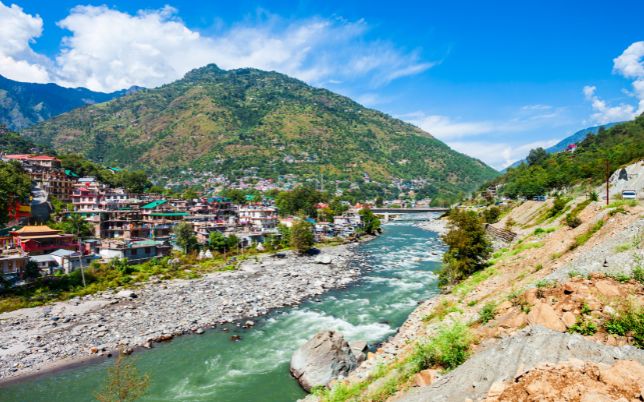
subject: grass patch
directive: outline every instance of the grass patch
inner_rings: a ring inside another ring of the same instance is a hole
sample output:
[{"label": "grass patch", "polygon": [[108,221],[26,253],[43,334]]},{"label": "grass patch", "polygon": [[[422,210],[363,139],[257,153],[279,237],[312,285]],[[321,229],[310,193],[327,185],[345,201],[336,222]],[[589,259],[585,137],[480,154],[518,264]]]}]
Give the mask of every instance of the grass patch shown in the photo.
[{"label": "grass patch", "polygon": [[551,233],[557,230],[557,227],[552,227],[548,228],[536,228],[533,233],[533,235],[537,236]]},{"label": "grass patch", "polygon": [[629,250],[634,246],[630,243],[623,243],[625,244],[621,244],[615,247],[614,251],[617,253],[619,253],[624,252]]},{"label": "grass patch", "polygon": [[525,251],[529,249],[539,248],[543,247],[544,243],[542,242],[533,242],[531,243],[526,243],[518,244],[511,250],[509,254],[510,256],[514,256]]},{"label": "grass patch", "polygon": [[465,296],[477,286],[484,281],[495,275],[497,272],[496,268],[492,267],[489,267],[481,271],[478,271],[457,285],[452,289],[452,293],[460,297]]},{"label": "grass patch", "polygon": [[574,243],[570,246],[570,250],[574,250],[574,249],[583,245],[597,232],[602,228],[604,224],[604,220],[599,220],[590,228],[586,232],[581,234],[576,237]]},{"label": "grass patch", "polygon": [[423,322],[429,322],[435,319],[442,320],[449,314],[455,312],[463,313],[463,311],[455,305],[457,304],[452,301],[448,300],[443,300],[433,309],[431,313],[423,318]]},{"label": "grass patch", "polygon": [[635,207],[639,204],[637,200],[616,200],[612,202],[607,206],[605,208],[609,209],[616,208],[625,207],[623,206]]},{"label": "grass patch", "polygon": [[556,280],[551,280],[541,279],[535,283],[535,285],[538,289],[555,287],[557,283]]}]

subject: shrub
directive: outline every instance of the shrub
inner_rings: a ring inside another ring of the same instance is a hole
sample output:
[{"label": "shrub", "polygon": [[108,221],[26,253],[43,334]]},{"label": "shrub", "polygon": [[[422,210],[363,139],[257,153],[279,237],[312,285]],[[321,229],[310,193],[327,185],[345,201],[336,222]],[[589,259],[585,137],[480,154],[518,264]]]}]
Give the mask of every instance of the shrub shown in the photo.
[{"label": "shrub", "polygon": [[582,319],[578,319],[576,323],[568,329],[568,333],[578,333],[585,336],[589,336],[595,334],[597,331],[597,325],[593,322],[589,320]]},{"label": "shrub", "polygon": [[418,344],[410,360],[415,372],[438,365],[448,370],[453,369],[463,363],[469,355],[469,350],[473,341],[473,337],[468,327],[461,323],[454,323],[450,326],[446,326],[440,329],[436,335],[426,344]]},{"label": "shrub", "polygon": [[633,269],[633,277],[634,279],[642,284],[644,284],[644,268],[640,267],[642,266],[638,266]]},{"label": "shrub", "polygon": [[484,324],[488,322],[493,319],[496,315],[496,304],[492,302],[486,303],[479,312],[479,321]]},{"label": "shrub", "polygon": [[630,300],[618,309],[618,313],[604,323],[604,327],[609,333],[621,336],[632,336],[634,345],[644,349],[644,307],[631,300]]},{"label": "shrub", "polygon": [[566,215],[566,220],[565,218],[566,225],[570,227],[571,228],[575,228],[581,225],[582,221],[581,220],[578,216],[574,216],[570,213]]},{"label": "shrub", "polygon": [[554,201],[552,207],[548,210],[547,217],[549,218],[553,218],[560,215],[565,209],[567,204],[569,203],[571,199],[567,197],[563,197],[557,196]]}]

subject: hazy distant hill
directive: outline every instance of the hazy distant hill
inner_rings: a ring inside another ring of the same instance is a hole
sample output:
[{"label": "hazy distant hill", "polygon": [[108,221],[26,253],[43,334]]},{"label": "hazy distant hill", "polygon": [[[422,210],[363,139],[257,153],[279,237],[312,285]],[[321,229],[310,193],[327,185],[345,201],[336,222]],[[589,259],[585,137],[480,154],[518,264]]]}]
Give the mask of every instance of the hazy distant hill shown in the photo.
[{"label": "hazy distant hill", "polygon": [[90,104],[107,101],[123,95],[130,90],[125,90],[109,93],[94,92],[85,88],[67,88],[54,84],[39,84],[14,81],[0,75],[0,123],[11,129],[18,130],[48,119],[73,109]]},{"label": "hazy distant hill", "polygon": [[186,168],[235,176],[247,168],[256,168],[259,177],[274,177],[289,173],[304,177],[316,177],[322,173],[326,179],[361,179],[368,175],[370,180],[384,182],[394,179],[428,179],[435,190],[447,195],[474,189],[482,182],[495,176],[496,172],[482,162],[454,151],[421,129],[377,111],[363,107],[350,99],[323,89],[315,88],[282,74],[251,69],[223,70],[213,64],[190,72],[182,79],[155,89],[147,89],[107,102],[75,110],[25,130],[22,133],[38,143],[51,144],[57,150],[79,152],[96,161],[127,167],[142,166],[150,172],[171,176]]}]

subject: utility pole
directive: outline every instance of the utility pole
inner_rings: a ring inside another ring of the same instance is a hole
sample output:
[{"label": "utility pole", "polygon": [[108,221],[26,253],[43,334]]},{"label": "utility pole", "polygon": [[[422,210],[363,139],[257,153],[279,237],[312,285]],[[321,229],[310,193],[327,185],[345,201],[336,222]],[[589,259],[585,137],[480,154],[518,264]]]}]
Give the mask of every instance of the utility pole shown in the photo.
[{"label": "utility pole", "polygon": [[610,163],[608,159],[606,161],[606,205],[609,205],[609,188],[610,170]]},{"label": "utility pole", "polygon": [[[83,287],[86,287],[86,281],[84,273],[83,258],[82,242],[80,234],[80,223],[77,219],[76,221],[77,235],[78,239],[79,249],[79,257],[80,267],[83,285]],[[79,219],[82,219],[79,214]]]}]

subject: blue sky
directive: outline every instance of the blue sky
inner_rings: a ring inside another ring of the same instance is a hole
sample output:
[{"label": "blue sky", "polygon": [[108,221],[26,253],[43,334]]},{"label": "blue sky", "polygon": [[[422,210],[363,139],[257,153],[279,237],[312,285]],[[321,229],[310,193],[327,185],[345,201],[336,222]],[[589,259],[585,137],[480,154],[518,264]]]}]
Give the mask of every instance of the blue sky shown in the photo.
[{"label": "blue sky", "polygon": [[0,1],[0,11],[0,74],[17,80],[33,82],[56,82],[65,86],[84,86],[95,90],[110,91],[133,85],[152,87],[175,80],[191,69],[214,61],[224,69],[248,66],[283,72],[315,85],[347,95],[359,102],[420,126],[456,149],[479,158],[499,169],[524,156],[532,147],[549,145],[583,127],[627,119],[644,110],[644,1],[601,2],[597,1],[462,1],[442,2],[313,1],[237,2],[211,1]]}]

